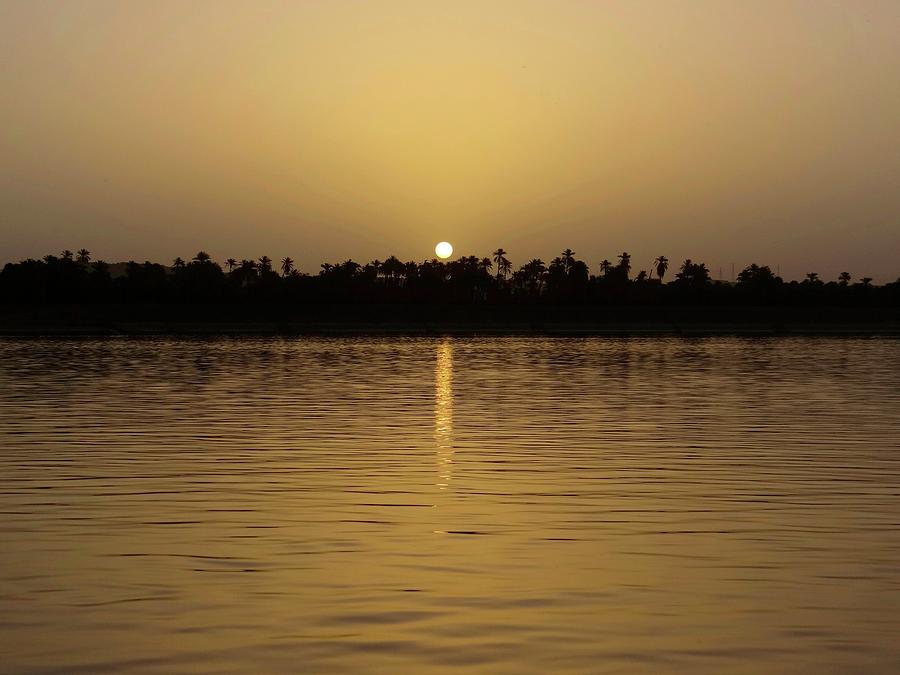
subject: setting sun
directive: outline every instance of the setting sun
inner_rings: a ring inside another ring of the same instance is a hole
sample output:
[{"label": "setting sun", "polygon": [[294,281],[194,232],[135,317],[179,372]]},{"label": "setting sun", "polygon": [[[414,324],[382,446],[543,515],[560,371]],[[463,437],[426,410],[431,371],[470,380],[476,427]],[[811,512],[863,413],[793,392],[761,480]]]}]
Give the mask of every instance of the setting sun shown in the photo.
[{"label": "setting sun", "polygon": [[453,252],[453,247],[449,242],[443,241],[436,245],[435,252],[438,258],[442,259],[446,259],[450,257]]}]

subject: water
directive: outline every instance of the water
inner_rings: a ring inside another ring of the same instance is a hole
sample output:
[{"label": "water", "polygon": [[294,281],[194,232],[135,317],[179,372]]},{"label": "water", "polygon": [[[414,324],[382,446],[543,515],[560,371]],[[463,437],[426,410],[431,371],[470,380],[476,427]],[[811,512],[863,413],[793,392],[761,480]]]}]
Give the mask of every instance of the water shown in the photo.
[{"label": "water", "polygon": [[898,672],[900,656],[900,341],[842,339],[611,339],[467,338],[214,339],[0,340],[0,672],[416,672],[540,672],[811,673]]}]

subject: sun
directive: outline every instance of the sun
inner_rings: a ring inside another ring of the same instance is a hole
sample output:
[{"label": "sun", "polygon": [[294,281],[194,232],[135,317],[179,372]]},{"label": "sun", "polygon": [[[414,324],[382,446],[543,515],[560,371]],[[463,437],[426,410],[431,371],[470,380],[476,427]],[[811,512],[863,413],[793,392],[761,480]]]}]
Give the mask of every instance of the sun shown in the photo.
[{"label": "sun", "polygon": [[449,242],[443,241],[436,245],[435,252],[438,258],[442,259],[446,259],[450,257],[453,252],[453,247]]}]

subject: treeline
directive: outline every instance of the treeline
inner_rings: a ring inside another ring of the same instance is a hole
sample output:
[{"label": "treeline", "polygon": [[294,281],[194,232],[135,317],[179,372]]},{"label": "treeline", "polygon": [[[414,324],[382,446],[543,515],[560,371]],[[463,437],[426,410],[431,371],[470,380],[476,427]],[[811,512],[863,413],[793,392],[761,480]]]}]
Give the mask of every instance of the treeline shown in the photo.
[{"label": "treeline", "polygon": [[499,248],[489,257],[465,256],[453,261],[403,262],[395,257],[362,264],[350,260],[322,265],[318,274],[299,273],[290,257],[276,262],[265,256],[256,260],[227,259],[221,266],[202,250],[188,262],[178,257],[170,267],[150,262],[130,262],[116,275],[105,261],[91,259],[90,251],[84,250],[6,264],[0,275],[0,302],[8,304],[113,303],[288,303],[299,304],[354,303],[573,304],[646,305],[745,305],[900,307],[900,280],[880,286],[873,285],[871,278],[852,279],[847,272],[828,282],[811,272],[803,282],[785,282],[767,266],[751,265],[739,273],[735,283],[714,282],[705,264],[686,260],[671,275],[667,257],[658,256],[649,270],[633,272],[630,254],[622,253],[614,263],[604,259],[595,273],[568,248],[548,263],[535,258],[514,270],[505,250]]}]

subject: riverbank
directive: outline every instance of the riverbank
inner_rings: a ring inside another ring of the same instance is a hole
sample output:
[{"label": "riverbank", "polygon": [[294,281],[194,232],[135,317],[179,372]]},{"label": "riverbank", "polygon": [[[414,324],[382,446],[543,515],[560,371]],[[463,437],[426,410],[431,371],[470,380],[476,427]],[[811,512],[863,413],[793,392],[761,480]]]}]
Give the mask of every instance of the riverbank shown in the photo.
[{"label": "riverbank", "polygon": [[90,306],[7,307],[0,309],[0,337],[50,336],[253,335],[707,335],[775,335],[900,336],[900,312],[889,308],[677,307],[519,306],[436,306],[344,305],[297,307],[172,306],[168,305],[122,306]]}]

